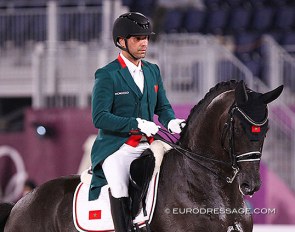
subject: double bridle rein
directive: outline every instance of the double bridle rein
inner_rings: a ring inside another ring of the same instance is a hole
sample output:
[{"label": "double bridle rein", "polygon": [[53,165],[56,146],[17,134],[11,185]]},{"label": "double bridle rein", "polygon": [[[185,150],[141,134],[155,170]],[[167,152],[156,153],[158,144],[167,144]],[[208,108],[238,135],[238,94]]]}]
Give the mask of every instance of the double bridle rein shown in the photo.
[{"label": "double bridle rein", "polygon": [[[170,141],[168,141],[164,138],[158,134],[155,138],[169,144],[172,148],[191,160],[198,163],[201,166],[221,178],[221,175],[204,165],[200,163],[200,159],[213,162],[222,164],[231,168],[234,174],[230,177],[225,177],[227,183],[232,183],[239,171],[238,163],[243,162],[253,162],[261,160],[262,152],[261,154],[262,146],[259,151],[252,151],[236,155],[235,148],[235,139],[234,132],[235,118],[234,120],[235,113],[240,113],[243,119],[245,119],[250,125],[258,127],[265,126],[268,122],[268,116],[266,115],[265,119],[261,122],[256,122],[252,119],[240,108],[234,103],[229,110],[229,115],[228,119],[224,125],[221,138],[222,148],[229,154],[230,158],[230,162],[226,162],[221,160],[210,158],[200,154],[191,151],[187,149],[182,147],[181,144],[177,144],[173,142],[173,140],[170,136],[176,137],[168,133],[168,131],[161,129],[159,130],[163,133],[168,137]],[[224,143],[226,136],[229,132],[229,148],[227,149],[225,148]]]}]

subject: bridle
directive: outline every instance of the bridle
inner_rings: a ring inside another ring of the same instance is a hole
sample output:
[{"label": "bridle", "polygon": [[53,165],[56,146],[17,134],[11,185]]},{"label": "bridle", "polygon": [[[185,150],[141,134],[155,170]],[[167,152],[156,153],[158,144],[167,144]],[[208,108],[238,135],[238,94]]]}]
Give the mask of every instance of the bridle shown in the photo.
[{"label": "bridle", "polygon": [[[226,180],[228,183],[232,183],[236,176],[239,171],[239,168],[238,163],[243,162],[252,162],[259,161],[261,160],[262,152],[262,145],[258,151],[252,151],[236,155],[235,146],[235,135],[234,130],[235,120],[234,115],[235,117],[235,113],[239,113],[250,125],[260,127],[266,125],[268,122],[268,117],[267,113],[263,121],[259,122],[254,121],[254,120],[247,115],[242,109],[238,107],[236,103],[234,103],[231,107],[229,111],[229,117],[226,123],[225,123],[221,138],[223,149],[227,151],[227,150],[224,145],[224,141],[226,136],[227,131],[229,131],[229,148],[228,152],[230,157],[231,162],[231,166],[233,170],[233,174],[234,173],[232,177],[227,177]],[[226,129],[229,128],[229,130]]]},{"label": "bridle", "polygon": [[[222,147],[229,154],[230,158],[230,162],[226,162],[218,159],[210,158],[187,149],[182,147],[180,143],[176,144],[170,136],[177,138],[171,134],[167,131],[162,129],[159,130],[163,133],[168,137],[170,141],[166,139],[159,135],[155,136],[155,138],[164,142],[170,145],[174,150],[188,158],[214,174],[219,177],[222,178],[220,174],[200,163],[200,159],[213,162],[222,164],[231,168],[234,174],[230,177],[225,177],[226,183],[232,183],[239,171],[238,163],[245,162],[253,162],[261,160],[262,152],[262,145],[258,151],[252,151],[236,155],[235,148],[235,135],[234,131],[235,119],[235,114],[238,113],[249,123],[254,126],[260,127],[267,125],[268,121],[267,113],[265,119],[261,122],[256,122],[252,119],[240,108],[239,108],[235,102],[230,108],[228,115],[229,115],[228,119],[224,125],[221,138]],[[227,149],[224,145],[227,134],[229,138],[229,148]]]}]

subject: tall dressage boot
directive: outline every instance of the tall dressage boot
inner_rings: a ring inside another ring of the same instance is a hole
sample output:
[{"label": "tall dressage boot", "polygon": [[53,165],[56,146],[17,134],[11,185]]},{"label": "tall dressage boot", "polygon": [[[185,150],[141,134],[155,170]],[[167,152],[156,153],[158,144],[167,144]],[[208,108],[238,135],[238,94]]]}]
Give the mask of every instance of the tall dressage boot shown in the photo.
[{"label": "tall dressage boot", "polygon": [[115,231],[116,232],[130,232],[134,231],[133,229],[133,225],[131,216],[130,205],[130,199],[129,197],[115,198],[112,196],[110,191],[109,190],[109,195],[111,208],[111,212],[113,220]]}]

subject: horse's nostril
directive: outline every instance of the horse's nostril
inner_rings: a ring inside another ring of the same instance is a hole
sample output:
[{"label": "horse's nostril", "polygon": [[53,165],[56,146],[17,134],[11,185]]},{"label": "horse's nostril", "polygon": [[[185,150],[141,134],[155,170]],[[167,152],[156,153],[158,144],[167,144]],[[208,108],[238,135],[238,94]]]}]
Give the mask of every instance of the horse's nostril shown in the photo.
[{"label": "horse's nostril", "polygon": [[240,188],[240,190],[243,195],[252,195],[257,191],[258,191],[260,187],[260,183],[262,182],[258,181],[260,182],[254,182],[254,183],[246,181],[245,181],[239,186]]},{"label": "horse's nostril", "polygon": [[242,189],[244,193],[248,193],[251,192],[251,189],[249,184],[247,183],[243,183],[241,186]]},{"label": "horse's nostril", "polygon": [[244,188],[249,188],[249,184],[247,183],[243,183],[242,186]]}]

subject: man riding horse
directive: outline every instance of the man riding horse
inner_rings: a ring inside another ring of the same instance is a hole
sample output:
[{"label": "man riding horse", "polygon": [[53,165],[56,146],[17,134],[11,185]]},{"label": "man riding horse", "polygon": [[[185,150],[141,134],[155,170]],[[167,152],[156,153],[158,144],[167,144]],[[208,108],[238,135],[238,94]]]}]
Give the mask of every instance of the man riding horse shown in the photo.
[{"label": "man riding horse", "polygon": [[130,200],[128,192],[130,165],[145,150],[149,148],[149,144],[153,141],[153,137],[158,131],[158,127],[153,121],[154,114],[159,115],[159,121],[172,133],[181,133],[181,125],[185,120],[175,118],[174,112],[166,96],[161,77],[159,67],[155,64],[142,60],[146,54],[150,37],[153,33],[148,18],[141,14],[134,12],[122,14],[115,22],[113,28],[113,38],[115,45],[121,49],[121,52],[116,60],[97,70],[95,74],[95,81],[92,98],[92,115],[94,126],[100,130],[92,149],[91,155],[93,174],[89,196],[90,201],[98,198],[102,186],[108,184],[110,188],[110,197],[111,209],[115,230],[124,232],[132,230],[132,219],[130,215]]}]

